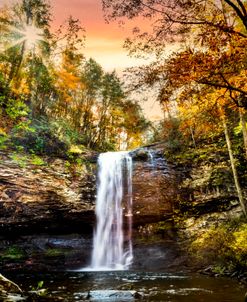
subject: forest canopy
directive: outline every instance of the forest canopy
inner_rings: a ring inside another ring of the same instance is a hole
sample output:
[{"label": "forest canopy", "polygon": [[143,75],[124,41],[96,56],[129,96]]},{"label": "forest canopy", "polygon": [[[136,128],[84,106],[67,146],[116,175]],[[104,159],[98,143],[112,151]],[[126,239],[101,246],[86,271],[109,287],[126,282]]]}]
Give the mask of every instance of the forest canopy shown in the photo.
[{"label": "forest canopy", "polygon": [[[128,76],[132,78],[132,90],[155,89],[157,92],[157,99],[160,103],[164,111],[165,117],[159,128],[157,139],[166,141],[171,153],[181,152],[188,146],[195,148],[203,142],[219,144],[223,137],[228,151],[238,197],[244,213],[246,216],[246,203],[244,199],[238,175],[244,168],[239,157],[247,159],[247,137],[246,120],[247,98],[247,1],[235,0],[209,0],[205,1],[189,0],[129,0],[125,1],[117,0],[102,0],[105,16],[108,21],[117,20],[124,23],[127,19],[137,20],[145,19],[145,26],[133,27],[133,36],[126,39],[125,46],[131,55],[151,57],[157,58],[150,64],[129,70]],[[173,51],[168,51],[172,45],[176,46]]]},{"label": "forest canopy", "polygon": [[11,6],[5,6],[0,8],[0,116],[0,132],[2,145],[7,143],[39,153],[54,152],[62,153],[74,145],[99,150],[111,150],[125,148],[132,148],[140,144],[143,139],[143,134],[149,126],[149,122],[145,119],[140,106],[136,101],[131,99],[124,90],[122,82],[115,71],[107,72],[92,58],[86,59],[83,53],[86,32],[80,21],[71,16],[54,32],[51,25],[52,19],[51,8],[49,2],[45,0],[22,0]]}]

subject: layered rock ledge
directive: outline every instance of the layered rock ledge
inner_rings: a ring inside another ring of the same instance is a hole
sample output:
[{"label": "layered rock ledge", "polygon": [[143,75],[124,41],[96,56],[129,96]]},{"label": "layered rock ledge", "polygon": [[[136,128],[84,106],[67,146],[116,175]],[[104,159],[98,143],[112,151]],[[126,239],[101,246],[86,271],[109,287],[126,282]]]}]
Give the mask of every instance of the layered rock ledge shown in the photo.
[{"label": "layered rock ledge", "polygon": [[[0,153],[0,235],[42,232],[46,233],[59,232],[75,232],[80,229],[80,233],[92,232],[95,221],[95,207],[97,172],[96,157],[95,153],[83,155],[76,163],[71,163],[65,159],[57,158],[44,158],[44,164],[36,165],[24,155],[13,156],[4,151]],[[148,149],[139,149],[132,153],[133,159],[133,204],[134,224],[137,226],[161,220],[166,216],[171,215],[173,197],[176,191],[173,173],[160,153],[151,154]]]},{"label": "layered rock ledge", "polygon": [[35,233],[36,232],[51,232],[59,229],[61,232],[66,231],[73,230],[80,226],[85,228],[92,227],[94,220],[94,212],[95,190],[96,178],[95,173],[96,165],[88,160],[76,167],[71,165],[63,159],[51,158],[44,165],[40,166],[32,164],[29,160],[26,160],[25,165],[10,157],[5,153],[1,152],[0,171],[0,232],[3,236],[7,233],[17,234],[21,232]]}]

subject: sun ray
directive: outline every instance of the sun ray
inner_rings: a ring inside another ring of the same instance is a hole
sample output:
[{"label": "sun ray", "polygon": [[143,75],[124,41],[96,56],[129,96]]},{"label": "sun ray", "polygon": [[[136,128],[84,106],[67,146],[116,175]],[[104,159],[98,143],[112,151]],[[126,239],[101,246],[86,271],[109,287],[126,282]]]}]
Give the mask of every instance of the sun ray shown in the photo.
[{"label": "sun ray", "polygon": [[40,42],[45,41],[43,30],[39,28],[32,24],[28,25],[27,24],[23,24],[18,27],[12,26],[8,26],[6,30],[5,39],[5,43],[1,43],[1,51],[2,49],[6,50],[21,44],[25,42],[25,48],[27,51],[31,51],[35,49],[35,46],[39,44]]},{"label": "sun ray", "polygon": [[6,44],[5,49],[7,49],[12,48],[23,43],[24,41],[25,43],[25,39],[23,38],[21,38],[19,39]]},{"label": "sun ray", "polygon": [[29,50],[34,48],[40,41],[44,41],[43,31],[35,26],[33,25],[24,25],[22,30],[19,29],[17,30],[18,32],[23,38],[26,42],[27,45],[26,46]]}]

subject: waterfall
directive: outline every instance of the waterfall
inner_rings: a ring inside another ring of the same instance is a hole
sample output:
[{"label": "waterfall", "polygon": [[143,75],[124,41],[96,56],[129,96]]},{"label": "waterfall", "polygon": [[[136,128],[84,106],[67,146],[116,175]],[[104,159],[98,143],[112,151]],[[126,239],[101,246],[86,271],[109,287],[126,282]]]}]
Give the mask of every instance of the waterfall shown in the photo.
[{"label": "waterfall", "polygon": [[148,150],[147,151],[148,155],[150,160],[150,163],[153,170],[155,168],[155,164],[154,157],[152,151]]},{"label": "waterfall", "polygon": [[[106,153],[100,154],[98,161],[98,184],[97,189],[96,212],[97,223],[95,233],[94,231],[93,249],[91,265],[91,270],[120,270],[127,269],[132,262],[133,257],[132,242],[132,159],[128,152],[108,152]],[[125,235],[124,231],[124,215],[126,218],[127,226]]]}]

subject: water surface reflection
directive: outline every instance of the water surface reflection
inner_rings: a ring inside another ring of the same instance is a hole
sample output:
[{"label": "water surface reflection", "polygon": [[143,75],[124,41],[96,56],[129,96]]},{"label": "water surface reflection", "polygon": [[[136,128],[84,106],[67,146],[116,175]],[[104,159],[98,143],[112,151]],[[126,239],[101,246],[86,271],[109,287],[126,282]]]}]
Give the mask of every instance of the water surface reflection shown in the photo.
[{"label": "water surface reflection", "polygon": [[78,273],[72,272],[63,273],[30,275],[24,274],[16,276],[9,276],[21,285],[26,290],[36,286],[37,282],[44,281],[44,288],[47,288],[48,292],[44,301],[47,299],[50,301],[101,301],[105,302],[146,301],[186,302],[244,302],[245,288],[234,280],[222,278],[214,278],[197,275],[133,272],[120,271],[118,272],[82,272]]}]

